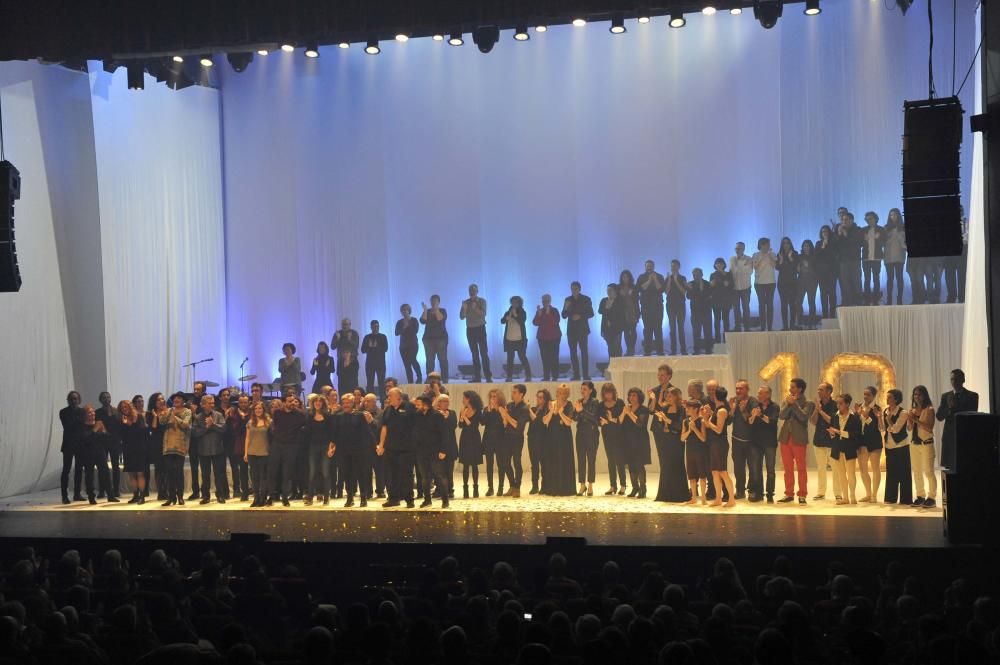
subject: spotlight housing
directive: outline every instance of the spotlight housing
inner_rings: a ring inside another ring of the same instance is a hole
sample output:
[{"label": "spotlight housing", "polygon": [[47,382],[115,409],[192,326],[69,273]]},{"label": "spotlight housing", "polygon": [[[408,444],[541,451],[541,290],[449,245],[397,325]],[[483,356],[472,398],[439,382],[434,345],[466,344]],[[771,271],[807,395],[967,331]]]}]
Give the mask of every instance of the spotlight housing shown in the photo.
[{"label": "spotlight housing", "polygon": [[453,46],[460,46],[464,44],[461,31],[455,31],[451,33],[448,43]]},{"label": "spotlight housing", "polygon": [[703,15],[710,16],[716,14],[717,10],[715,6],[710,4],[703,7],[701,11]]},{"label": "spotlight housing", "polygon": [[473,41],[476,45],[481,53],[486,54],[490,53],[493,48],[499,41],[499,28],[495,25],[490,25],[486,26],[479,26],[473,30]]},{"label": "spotlight housing", "polygon": [[547,26],[543,24],[542,24],[535,26],[535,31],[539,33],[543,33],[547,31]]},{"label": "spotlight housing", "polygon": [[213,61],[209,55],[205,55],[200,58],[199,62],[202,66],[208,68],[214,65]]},{"label": "spotlight housing", "polygon": [[651,20],[649,12],[647,8],[641,8],[638,13],[637,19],[638,23],[643,24],[648,24]]},{"label": "spotlight housing", "polygon": [[584,27],[587,23],[586,19],[579,17],[572,19],[572,25],[576,27]]},{"label": "spotlight housing", "polygon": [[380,53],[380,49],[379,44],[377,39],[373,38],[368,40],[365,49],[365,53],[371,55],[376,55]]},{"label": "spotlight housing", "polygon": [[742,13],[742,8],[740,7],[734,7],[729,10],[730,15],[741,15]]},{"label": "spotlight housing", "polygon": [[338,47],[341,49],[349,49],[350,47],[350,43],[346,41],[342,41],[338,43]]},{"label": "spotlight housing", "polygon": [[618,14],[613,17],[611,23],[609,30],[612,34],[622,34],[626,32],[626,29],[624,23],[624,19],[622,15]]},{"label": "spotlight housing", "polygon": [[269,52],[267,49],[259,49],[255,52],[261,56],[267,56]]},{"label": "spotlight housing", "polygon": [[526,41],[530,39],[530,35],[526,24],[519,24],[516,28],[513,37],[517,41]]},{"label": "spotlight housing", "polygon": [[754,0],[754,15],[764,29],[770,29],[774,27],[781,16],[783,11],[783,0]]},{"label": "spotlight housing", "polygon": [[686,24],[686,20],[682,13],[672,13],[670,18],[669,25],[672,28],[683,28]]},{"label": "spotlight housing", "polygon": [[172,61],[176,63],[182,63],[184,62],[184,58],[179,55],[175,55],[172,57]]},{"label": "spotlight housing", "polygon": [[308,58],[319,58],[318,44],[312,43],[307,46],[305,50],[304,55]]},{"label": "spotlight housing", "polygon": [[409,39],[409,34],[403,32],[399,32],[394,37],[395,41],[401,43],[406,43]]},{"label": "spotlight housing", "polygon": [[253,52],[231,52],[227,54],[227,59],[234,71],[238,73],[244,72],[252,61],[253,59]]},{"label": "spotlight housing", "polygon": [[292,44],[284,43],[286,44],[282,44],[280,48],[284,52],[289,53],[294,51],[294,47]]},{"label": "spotlight housing", "polygon": [[819,4],[819,0],[806,0],[805,7],[803,13],[808,16],[812,16],[819,15],[822,11]]},{"label": "spotlight housing", "polygon": [[444,41],[444,35],[440,33],[435,33],[432,37],[433,42],[434,41],[438,41],[439,42]]}]

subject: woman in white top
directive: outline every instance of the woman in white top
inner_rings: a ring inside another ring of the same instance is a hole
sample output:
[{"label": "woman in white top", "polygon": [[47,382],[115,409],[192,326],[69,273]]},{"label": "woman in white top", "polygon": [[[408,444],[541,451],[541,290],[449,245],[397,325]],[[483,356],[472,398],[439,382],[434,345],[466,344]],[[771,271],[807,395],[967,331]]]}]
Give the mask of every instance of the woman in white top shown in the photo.
[{"label": "woman in white top", "polygon": [[758,301],[758,312],[760,320],[761,330],[772,330],[773,324],[773,314],[774,296],[776,285],[776,276],[775,267],[777,263],[777,258],[771,247],[770,238],[763,237],[758,240],[758,251],[753,255],[752,260],[754,271],[754,286]]},{"label": "woman in white top", "polygon": [[912,395],[912,407],[908,415],[913,434],[910,450],[910,455],[916,495],[912,505],[919,507],[935,507],[937,484],[935,473],[935,452],[933,430],[935,419],[935,412],[926,387],[918,384],[914,389]]},{"label": "woman in white top", "polygon": [[912,483],[908,433],[907,428],[909,422],[906,411],[902,407],[903,393],[897,389],[891,389],[886,394],[887,407],[880,414],[879,427],[884,435],[885,455],[886,460],[885,503],[907,505],[912,504]]},{"label": "woman in white top", "polygon": [[523,299],[519,296],[510,297],[510,306],[501,319],[501,323],[504,327],[504,349],[507,358],[505,371],[508,382],[512,380],[514,355],[517,354],[524,370],[525,381],[531,382],[532,378],[529,362],[526,356],[526,313],[523,306]]},{"label": "woman in white top", "polygon": [[894,281],[897,289],[897,305],[903,305],[903,266],[906,259],[906,250],[905,231],[899,209],[893,207],[889,212],[885,229],[884,252],[884,260],[886,272],[886,304],[892,305],[892,295]]}]

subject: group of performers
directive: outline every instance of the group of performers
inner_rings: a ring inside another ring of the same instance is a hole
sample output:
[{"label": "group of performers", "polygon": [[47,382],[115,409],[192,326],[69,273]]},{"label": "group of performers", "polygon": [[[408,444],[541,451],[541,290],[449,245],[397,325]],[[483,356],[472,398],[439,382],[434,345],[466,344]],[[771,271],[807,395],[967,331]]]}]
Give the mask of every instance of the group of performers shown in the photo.
[{"label": "group of performers", "polygon": [[[827,466],[833,467],[832,497],[839,504],[879,501],[882,452],[886,455],[885,502],[934,507],[936,499],[934,421],[944,420],[943,465],[953,466],[955,413],[977,410],[979,397],[965,388],[962,370],[951,372],[953,390],[945,393],[935,411],[925,386],[914,387],[908,410],[898,389],[889,390],[883,407],[873,386],[857,401],[849,394],[832,395],[832,385],[820,383],[814,401],[806,399],[803,379],[793,379],[784,398],[777,402],[765,384],[752,395],[747,380],[737,380],[733,396],[715,381],[689,381],[685,392],[671,384],[672,368],[665,363],[658,368],[658,384],[648,391],[630,387],[623,396],[613,383],[580,382],[575,399],[568,384],[529,395],[524,384],[513,385],[509,400],[501,388],[491,390],[485,403],[471,390],[452,400],[437,373],[432,373],[423,393],[412,398],[387,378],[385,400],[359,389],[342,395],[328,385],[303,400],[291,389],[282,400],[265,400],[262,385],[254,383],[248,396],[226,389],[212,396],[199,381],[191,395],[153,393],[147,407],[141,395],[113,406],[107,391],[99,396],[100,407],[82,406],[80,394],[72,391],[59,415],[63,426],[62,501],[120,502],[122,461],[131,481],[132,503],[145,504],[152,478],[164,507],[185,504],[184,459],[190,461],[191,501],[221,502],[236,498],[257,507],[302,500],[306,506],[346,497],[345,508],[386,497],[383,507],[429,505],[436,496],[445,508],[455,496],[454,464],[462,464],[462,499],[480,497],[480,467],[485,465],[485,496],[521,497],[523,446],[527,440],[530,465],[530,494],[593,496],[598,448],[603,440],[610,478],[607,494],[647,498],[646,468],[651,462],[650,432],[661,468],[655,501],[733,507],[739,500],[807,503],[806,454],[810,424],[818,474],[817,500],[827,498]],[[775,454],[780,453],[784,468],[784,496],[775,499]],[[857,475],[861,476],[864,495],[857,497]],[[74,476],[73,496],[68,493],[71,471]]]}]

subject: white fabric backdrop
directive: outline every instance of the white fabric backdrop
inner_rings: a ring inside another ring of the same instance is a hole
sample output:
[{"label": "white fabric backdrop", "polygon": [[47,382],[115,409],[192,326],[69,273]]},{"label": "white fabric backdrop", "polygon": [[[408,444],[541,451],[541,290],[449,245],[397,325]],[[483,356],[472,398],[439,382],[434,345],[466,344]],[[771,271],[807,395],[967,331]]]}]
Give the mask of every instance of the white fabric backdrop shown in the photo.
[{"label": "white fabric backdrop", "polygon": [[675,356],[652,359],[639,357],[625,357],[611,359],[608,370],[612,380],[622,393],[633,387],[639,387],[645,392],[657,384],[657,366],[662,363],[670,364],[673,374],[672,384],[685,390],[688,380],[696,379],[705,380],[712,378],[719,380],[721,385],[731,387],[734,382],[729,354],[714,354],[703,356]]},{"label": "white fabric backdrop", "polygon": [[47,174],[33,80],[38,73],[28,65],[6,65],[0,71],[0,98],[2,102],[6,156],[19,168],[23,183],[21,198],[15,206],[16,239],[23,285],[19,293],[0,294],[0,367],[3,373],[0,389],[0,497],[52,486],[61,467],[61,429],[54,404],[59,402],[72,385],[73,375],[62,288],[57,268],[58,261]]}]

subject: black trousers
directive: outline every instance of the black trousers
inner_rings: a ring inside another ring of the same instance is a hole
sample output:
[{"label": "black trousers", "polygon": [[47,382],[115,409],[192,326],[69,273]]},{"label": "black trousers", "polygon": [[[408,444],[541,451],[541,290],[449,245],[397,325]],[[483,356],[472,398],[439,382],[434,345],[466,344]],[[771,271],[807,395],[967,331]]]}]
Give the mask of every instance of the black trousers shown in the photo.
[{"label": "black trousers", "polygon": [[202,481],[201,490],[202,499],[206,499],[210,497],[211,478],[214,472],[216,496],[218,498],[229,499],[229,485],[226,470],[226,455],[220,454],[218,455],[202,455],[199,460],[201,467],[201,477]]},{"label": "black trousers", "polygon": [[686,355],[687,351],[685,331],[686,306],[684,301],[669,303],[668,301],[667,310],[667,314],[670,331],[670,345],[671,355],[676,355],[679,341],[680,351],[682,355]]},{"label": "black trousers", "polygon": [[61,475],[61,491],[64,496],[68,495],[68,488],[70,472],[71,468],[75,466],[73,475],[74,483],[74,487],[73,496],[80,496],[81,488],[83,465],[79,452],[70,450],[62,453],[63,459],[63,463]]},{"label": "black trousers", "polygon": [[543,368],[543,381],[556,381],[558,378],[559,348],[561,340],[558,339],[554,340],[539,340],[538,342]]},{"label": "black trousers", "polygon": [[[773,498],[775,487],[775,468],[776,446],[762,447],[749,443],[747,448],[749,468],[749,483],[748,490],[751,495],[758,497],[768,496]],[[765,468],[767,473],[766,488],[765,492],[764,475]]]},{"label": "black trousers", "polygon": [[787,283],[778,284],[779,301],[780,305],[780,312],[782,323],[782,329],[787,330],[793,329],[797,324],[796,316],[798,311],[798,307],[801,303],[801,299],[798,292],[799,288],[795,282]]},{"label": "black trousers", "polygon": [[447,353],[448,337],[440,338],[424,338],[424,344],[426,367],[427,374],[430,374],[435,369],[435,357],[437,360],[443,383],[448,381],[448,364]]},{"label": "black trousers", "polygon": [[837,300],[836,284],[837,280],[836,273],[823,271],[818,274],[818,281],[820,297],[821,310],[823,318],[832,318],[836,316]]},{"label": "black trousers", "polygon": [[[414,374],[416,378],[416,383],[422,383],[421,369],[417,359],[418,347],[406,348],[401,347],[399,350],[403,363],[404,369],[408,383],[414,383]],[[383,396],[382,392],[384,389],[384,381],[379,383],[377,394]]]},{"label": "black trousers", "polygon": [[413,494],[414,484],[414,469],[416,461],[416,454],[411,451],[394,451],[386,450],[384,454],[386,458],[386,462],[391,470],[389,497],[390,501],[410,502],[414,500]]},{"label": "black trousers", "polygon": [[[735,480],[734,485],[737,498],[742,498],[747,488],[747,471],[750,460],[751,445],[748,441],[743,441],[733,438],[731,445],[731,455],[734,466],[734,472]],[[753,471],[751,467],[751,479],[753,475]]]},{"label": "black trousers", "polygon": [[606,343],[609,359],[623,356],[622,355],[622,338],[620,331],[610,332],[604,337]]},{"label": "black trousers", "polygon": [[505,441],[497,452],[499,470],[500,486],[502,487],[505,477],[511,489],[520,489],[523,472],[521,458],[523,446],[523,442],[519,444],[509,441]]},{"label": "black trousers", "polygon": [[642,307],[641,313],[641,317],[643,324],[643,347],[644,355],[662,355],[664,350],[663,341],[663,307],[661,302]]},{"label": "black trousers", "polygon": [[97,474],[99,487],[110,487],[110,481],[109,471],[103,459],[99,460],[93,459],[89,459],[85,461],[83,472],[85,486],[88,497],[92,498],[96,495],[94,481],[95,469]]},{"label": "black trousers", "polygon": [[255,500],[262,502],[268,498],[268,474],[269,456],[259,456],[249,455],[248,460],[249,472],[252,486],[254,491]]},{"label": "black trousers", "polygon": [[733,291],[736,299],[734,305],[734,330],[739,331],[748,331],[750,326],[750,288]]},{"label": "black trousers", "polygon": [[895,284],[897,293],[896,304],[903,305],[903,291],[904,287],[903,274],[903,262],[885,263],[886,271],[886,304],[892,304],[892,297]]},{"label": "black trousers", "polygon": [[599,438],[599,434],[597,430],[590,431],[583,429],[578,425],[576,440],[577,469],[578,473],[578,481],[581,485],[586,482],[594,483],[596,475],[596,461]]},{"label": "black trousers", "polygon": [[177,454],[164,454],[161,463],[164,468],[164,495],[167,500],[174,499],[183,499],[184,489],[184,456]]},{"label": "black trousers", "polygon": [[758,303],[758,313],[760,321],[760,329],[769,331],[773,329],[773,324],[774,296],[776,285],[772,283],[770,284],[755,284],[754,287],[757,295]]},{"label": "black trousers", "polygon": [[861,296],[861,260],[839,261],[839,278],[841,289],[841,304],[847,306],[851,306],[860,304]]},{"label": "black trousers", "polygon": [[590,379],[589,365],[588,346],[589,334],[575,334],[568,334],[568,339],[573,377],[574,380],[580,380],[581,376],[581,365],[583,379]]},{"label": "black trousers", "polygon": [[300,454],[301,445],[291,445],[278,443],[271,446],[267,470],[269,494],[272,499],[287,498],[292,495],[296,479],[296,468],[299,458],[305,456]]},{"label": "black trousers", "polygon": [[199,481],[200,467],[200,457],[198,449],[198,441],[193,436],[190,442],[188,455],[190,468],[190,472],[192,493],[192,497],[200,496],[201,492],[201,484]]},{"label": "black trousers", "polygon": [[243,461],[243,455],[229,454],[228,458],[232,482],[232,496],[236,498],[249,493],[249,473],[248,464]]},{"label": "black trousers", "polygon": [[537,491],[540,487],[540,481],[542,462],[544,451],[540,444],[532,444],[529,438],[528,446],[529,458],[531,477],[532,489]]},{"label": "black trousers", "polygon": [[388,485],[387,479],[388,475],[388,468],[384,456],[372,455],[368,455],[371,460],[371,467],[369,473],[374,474],[374,491],[379,494],[384,494]]},{"label": "black trousers", "polygon": [[809,314],[809,324],[814,325],[816,317],[816,295],[818,283],[816,279],[801,279],[796,294],[796,318],[799,325],[805,324],[804,302],[808,302]]},{"label": "black trousers", "polygon": [[711,328],[712,322],[711,320],[712,314],[710,309],[704,310],[697,310],[693,309],[691,315],[693,339],[693,349],[695,353],[702,352],[706,354],[711,353],[714,342]]},{"label": "black trousers", "polygon": [[[369,355],[366,360],[365,366],[366,378],[366,392],[375,394],[381,396],[381,392],[384,386],[386,373],[386,366],[384,354],[377,358],[373,358]],[[417,367],[417,372],[419,377],[419,367]]]},{"label": "black trousers", "polygon": [[348,498],[352,498],[357,490],[361,498],[368,499],[372,497],[372,478],[371,469],[372,465],[367,451],[348,451],[341,448],[337,451],[341,475],[343,479],[345,492]]},{"label": "black trousers", "polygon": [[626,484],[626,461],[620,443],[613,440],[609,441],[605,436],[605,451],[607,459],[610,479],[610,484],[612,488],[624,487]]},{"label": "black trousers", "polygon": [[912,503],[912,477],[910,453],[908,445],[898,448],[885,448],[886,467],[885,490],[884,499],[886,503],[899,503],[903,505],[908,505]]},{"label": "black trousers", "polygon": [[730,306],[727,304],[712,304],[713,326],[713,334],[715,343],[722,343],[724,340],[724,333],[729,332],[729,314]]},{"label": "black trousers", "polygon": [[447,472],[451,464],[446,460],[440,460],[436,453],[421,453],[416,456],[417,465],[420,470],[421,480],[421,493],[425,500],[430,500],[432,481],[442,493],[443,498],[447,501],[449,484],[447,477]]},{"label": "black trousers", "polygon": [[[635,355],[637,336],[637,323],[627,322],[623,330],[625,355],[630,356],[630,357]],[[661,342],[662,347],[662,325],[660,328]]]},{"label": "black trousers", "polygon": [[480,382],[484,374],[487,380],[492,379],[487,341],[486,329],[485,326],[479,326],[466,329],[466,334],[472,357],[474,378],[474,382]]},{"label": "black trousers", "polygon": [[876,304],[881,294],[880,274],[881,272],[881,260],[864,260],[862,263],[864,278],[863,290],[864,294],[864,304],[869,305]]},{"label": "black trousers", "polygon": [[513,374],[513,363],[515,354],[517,355],[521,363],[524,373],[525,381],[532,381],[532,375],[530,365],[526,355],[527,340],[521,340],[517,342],[504,342],[507,347],[506,358],[505,374],[508,381],[512,380]]}]

